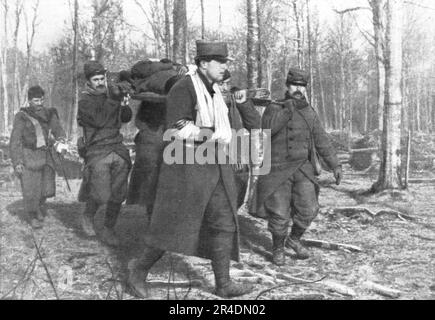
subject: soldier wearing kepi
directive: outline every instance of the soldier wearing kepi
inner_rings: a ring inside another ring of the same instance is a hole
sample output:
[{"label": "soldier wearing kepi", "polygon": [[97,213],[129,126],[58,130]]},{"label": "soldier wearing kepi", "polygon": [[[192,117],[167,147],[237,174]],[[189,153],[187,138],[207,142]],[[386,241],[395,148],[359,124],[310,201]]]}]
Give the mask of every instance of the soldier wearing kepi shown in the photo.
[{"label": "soldier wearing kepi", "polygon": [[[314,109],[310,107],[306,99],[306,88],[309,76],[305,71],[293,67],[288,73],[286,84],[288,89],[285,102],[279,103],[272,103],[266,108],[262,121],[262,129],[271,129],[271,174],[260,176],[258,182],[257,215],[268,219],[268,229],[272,233],[273,247],[273,262],[277,265],[285,265],[284,245],[291,248],[296,252],[296,258],[305,259],[309,257],[309,251],[301,244],[300,239],[318,213],[319,209],[318,199],[319,187],[316,177],[314,162],[316,154],[312,150],[312,143],[318,153],[333,172],[338,185],[342,179],[342,170],[329,136],[324,130]],[[289,237],[288,232],[290,220],[294,220]]]},{"label": "soldier wearing kepi", "polygon": [[107,204],[104,226],[101,236],[101,240],[109,245],[115,246],[119,245],[119,241],[114,230],[121,207],[127,195],[127,180],[131,165],[129,151],[123,144],[123,137],[120,131],[122,124],[130,121],[132,117],[132,112],[128,104],[128,99],[118,87],[108,87],[106,80],[106,71],[102,65],[95,61],[90,61],[84,65],[84,71],[87,82],[85,89],[82,93],[79,101],[78,118],[78,123],[83,129],[83,137],[78,140],[79,152],[85,161],[84,176],[79,196],[79,200],[87,203],[82,216],[82,228],[89,237],[95,235],[94,224],[94,217],[99,207]]},{"label": "soldier wearing kepi", "polygon": [[25,209],[29,215],[30,223],[33,228],[41,228],[46,212],[45,204],[47,198],[55,197],[55,165],[54,161],[58,162],[59,156],[56,152],[63,153],[69,150],[65,142],[66,135],[60,123],[58,114],[56,108],[44,108],[44,90],[39,86],[35,86],[28,89],[28,96],[29,106],[20,110],[15,116],[10,142],[11,156],[15,172],[20,179]]},{"label": "soldier wearing kepi", "polygon": [[[146,278],[151,267],[161,258],[166,250],[192,256],[200,256],[211,259],[216,285],[216,294],[223,297],[240,296],[248,293],[252,290],[251,286],[235,283],[229,279],[230,259],[238,260],[238,232],[236,190],[233,171],[230,164],[220,164],[215,161],[208,161],[204,163],[195,160],[193,164],[169,164],[164,161],[161,167],[155,203],[150,225],[145,240],[147,246],[140,258],[130,261],[128,283],[133,292],[140,297],[147,297]],[[219,142],[219,145],[228,145],[233,137],[227,107],[217,84],[221,81],[227,68],[228,54],[226,43],[218,43],[198,41],[196,63],[198,68],[176,83],[169,92],[167,99],[167,126],[173,128],[174,138],[187,149],[199,150],[203,141],[201,132],[207,127],[212,133],[208,143]],[[250,108],[246,95],[242,93],[236,103],[243,119],[245,113],[256,112],[254,108]],[[258,127],[259,123],[252,123],[248,121],[244,123],[247,128]],[[188,139],[193,143],[184,143]]]}]

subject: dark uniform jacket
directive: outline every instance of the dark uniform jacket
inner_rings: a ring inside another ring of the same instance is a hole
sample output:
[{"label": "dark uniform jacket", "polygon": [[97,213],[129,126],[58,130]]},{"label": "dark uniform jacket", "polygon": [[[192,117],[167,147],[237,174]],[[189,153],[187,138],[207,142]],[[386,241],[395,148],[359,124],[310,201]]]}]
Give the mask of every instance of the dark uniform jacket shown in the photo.
[{"label": "dark uniform jacket", "polygon": [[[251,208],[251,213],[261,217],[266,217],[264,206],[264,201],[286,180],[290,178],[292,174],[308,161],[311,131],[313,135],[315,146],[319,155],[329,167],[330,169],[334,169],[339,166],[339,162],[329,136],[325,131],[314,109],[305,101],[290,99],[281,104],[275,103],[270,104],[265,111],[262,121],[262,129],[271,129],[271,144],[266,148],[265,153],[270,152],[271,156],[271,171],[269,175],[259,176],[257,193],[257,208]],[[314,182],[316,179],[312,173],[307,172],[307,177]]]},{"label": "dark uniform jacket", "polygon": [[131,165],[128,149],[123,144],[123,137],[120,131],[122,124],[130,121],[132,117],[132,112],[129,106],[121,107],[120,102],[118,97],[109,96],[105,93],[101,94],[88,87],[82,94],[79,101],[78,118],[77,116],[78,124],[83,127],[83,133],[87,151],[85,160],[88,162],[96,158],[100,159],[103,158],[112,152],[116,153],[124,159]]},{"label": "dark uniform jacket", "polygon": [[[10,142],[10,150],[12,162],[14,167],[20,164],[24,164],[27,169],[37,170],[41,169],[45,165],[50,165],[54,170],[54,163],[51,156],[48,152],[49,148],[53,147],[54,140],[65,139],[66,135],[61,125],[56,108],[43,108],[39,111],[32,107],[27,107],[20,110],[15,116]],[[37,137],[35,127],[28,116],[35,118],[41,126],[46,146],[41,148],[37,148]],[[51,150],[52,153],[56,151]]]},{"label": "dark uniform jacket", "polygon": [[[197,164],[177,164],[169,165],[163,162],[160,171],[157,193],[149,231],[145,239],[148,245],[169,251],[190,255],[208,257],[208,253],[199,246],[206,243],[207,234],[202,232],[202,223],[206,207],[220,178],[222,180],[227,196],[230,201],[234,217],[236,222],[237,207],[236,198],[237,190],[233,171],[230,165],[208,164],[203,165]],[[167,96],[167,124],[169,128],[181,119],[196,120],[196,110],[197,98],[191,78],[187,76],[175,84]],[[258,114],[248,101],[238,107],[247,128],[258,128],[260,119]],[[238,260],[238,237],[236,236],[232,258]],[[213,90],[210,84],[201,76],[209,92],[213,95]],[[251,123],[248,119],[254,119]]]}]

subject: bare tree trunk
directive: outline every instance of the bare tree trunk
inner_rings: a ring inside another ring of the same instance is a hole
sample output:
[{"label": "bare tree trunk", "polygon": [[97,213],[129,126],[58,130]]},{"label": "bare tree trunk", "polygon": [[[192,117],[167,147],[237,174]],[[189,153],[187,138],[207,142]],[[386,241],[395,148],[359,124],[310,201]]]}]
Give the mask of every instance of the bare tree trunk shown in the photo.
[{"label": "bare tree trunk", "polygon": [[186,4],[186,0],[174,0],[173,19],[173,61],[181,63],[185,65],[187,62],[187,19]]},{"label": "bare tree trunk", "polygon": [[200,0],[201,8],[201,38],[204,39],[205,39],[205,13],[204,4],[204,0]]},{"label": "bare tree trunk", "polygon": [[247,0],[247,29],[248,27],[247,36],[247,76],[248,88],[256,88],[258,83],[258,66],[257,62],[258,52],[258,34],[257,11],[256,0]]},{"label": "bare tree trunk", "polygon": [[13,102],[12,107],[9,111],[9,118],[11,123],[15,113],[20,107],[20,98],[21,92],[19,74],[19,70],[18,55],[19,51],[18,46],[18,35],[20,27],[21,16],[23,9],[23,1],[17,1],[15,5],[16,5],[15,10],[15,27],[13,35],[13,46],[14,54],[13,69],[14,71],[12,75],[13,93]]},{"label": "bare tree trunk", "polygon": [[402,79],[402,18],[403,0],[387,0],[387,19],[386,42],[386,52],[385,61],[386,73],[384,125],[382,141],[382,158],[379,179],[373,189],[377,191],[388,189],[397,189],[403,187],[400,179],[401,157],[400,131],[401,121],[402,95],[401,81]]},{"label": "bare tree trunk", "polygon": [[[314,47],[314,53],[313,58],[315,59],[314,63],[316,67],[317,75],[319,86],[320,102],[320,106],[319,110],[321,115],[323,118],[323,122],[326,128],[328,129],[331,127],[331,123],[328,118],[328,113],[327,115],[326,108],[325,103],[326,103],[324,87],[323,80],[323,74],[321,69],[319,49],[316,40]],[[313,76],[315,74],[312,74],[312,78]]]},{"label": "bare tree trunk", "polygon": [[292,0],[296,26],[296,30],[297,34],[296,36],[297,50],[297,59],[298,67],[301,68],[303,67],[303,61],[302,63],[303,58],[302,41],[302,35],[300,23],[300,18],[297,5],[297,0]]},{"label": "bare tree trunk", "polygon": [[219,18],[219,25],[218,23],[219,29],[219,39],[223,38],[222,37],[222,11],[221,0],[218,0],[218,4]]},{"label": "bare tree trunk", "polygon": [[344,131],[345,124],[346,119],[345,118],[346,114],[345,97],[345,89],[346,79],[345,72],[344,49],[344,18],[343,14],[344,13],[340,14],[340,44],[339,42],[340,50],[340,101],[339,105],[340,109],[340,121],[339,125],[341,131]]},{"label": "bare tree trunk", "polygon": [[2,111],[1,115],[2,117],[0,125],[0,134],[5,136],[9,136],[9,121],[8,117],[9,111],[8,86],[7,62],[8,42],[8,10],[9,12],[8,0],[2,0],[3,12],[3,22],[4,22],[2,38],[1,44],[2,46],[0,54],[1,54],[0,65],[1,70],[2,86],[3,92],[2,107]]},{"label": "bare tree trunk", "polygon": [[422,131],[421,116],[421,78],[418,74],[417,77],[416,82],[417,80],[416,87],[416,97],[415,95],[416,101],[416,112],[415,116],[416,124],[416,130],[417,132],[421,132]]},{"label": "bare tree trunk", "polygon": [[309,97],[310,105],[311,105],[315,108],[318,113],[317,106],[313,105],[313,101],[314,96],[313,92],[314,88],[314,78],[312,52],[312,42],[310,14],[310,4],[309,0],[306,0],[307,22],[307,30],[308,52],[308,58],[309,70],[310,78]]},{"label": "bare tree trunk", "polygon": [[348,91],[348,105],[347,120],[348,140],[348,149],[351,150],[351,146],[353,130],[353,90],[352,86],[353,82],[353,77],[352,70],[349,70],[349,80],[350,85]]},{"label": "bare tree trunk", "polygon": [[370,0],[369,2],[372,8],[373,16],[374,35],[375,45],[375,51],[377,70],[377,85],[378,122],[378,126],[379,130],[383,130],[383,113],[384,109],[385,89],[385,74],[384,51],[384,44],[385,40],[383,35],[385,31],[385,16],[384,12],[385,0]]},{"label": "bare tree trunk", "polygon": [[257,44],[257,71],[258,69],[257,85],[258,87],[262,87],[263,79],[263,63],[261,46],[262,40],[261,29],[262,31],[262,23],[260,7],[260,0],[256,0],[255,7],[256,5],[256,13],[258,29],[256,46]]},{"label": "bare tree trunk", "polygon": [[169,0],[164,0],[165,28],[165,50],[166,58],[168,58],[169,59],[171,55],[170,51],[171,49],[171,37],[170,24],[169,5]]},{"label": "bare tree trunk", "polygon": [[368,115],[369,111],[368,104],[368,92],[365,96],[364,107],[364,120],[363,129],[365,134],[367,134],[368,130]]},{"label": "bare tree trunk", "polygon": [[79,8],[78,0],[74,0],[74,11],[73,32],[74,34],[73,39],[73,55],[72,78],[72,98],[73,96],[71,110],[69,120],[69,138],[71,139],[77,137],[77,122],[76,117],[77,119],[78,105],[78,76],[77,78],[78,72],[78,32],[79,18],[78,14]]},{"label": "bare tree trunk", "polygon": [[29,87],[30,81],[30,74],[31,70],[30,69],[32,56],[32,52],[34,40],[36,32],[38,13],[39,8],[40,0],[36,0],[34,7],[32,9],[32,15],[33,13],[31,24],[29,27],[29,21],[26,13],[24,14],[26,27],[26,70],[24,87],[22,89],[22,95],[24,99],[23,105],[27,103],[27,95],[26,93]]},{"label": "bare tree trunk", "polygon": [[337,101],[336,86],[334,82],[333,85],[332,95],[333,111],[333,128],[336,129],[340,129],[340,123],[339,119],[340,115],[339,107]]}]

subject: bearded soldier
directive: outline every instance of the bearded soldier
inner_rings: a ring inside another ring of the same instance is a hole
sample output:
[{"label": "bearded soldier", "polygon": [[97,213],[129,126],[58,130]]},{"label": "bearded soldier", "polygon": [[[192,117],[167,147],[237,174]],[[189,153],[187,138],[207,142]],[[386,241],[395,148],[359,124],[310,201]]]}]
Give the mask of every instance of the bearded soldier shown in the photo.
[{"label": "bearded soldier", "polygon": [[[315,169],[315,158],[318,153],[333,172],[338,185],[342,179],[342,170],[329,136],[323,128],[315,111],[308,103],[306,97],[306,88],[309,76],[305,71],[293,67],[288,73],[286,84],[288,90],[284,102],[270,104],[265,111],[262,121],[262,129],[271,129],[271,141],[270,150],[272,167],[269,175],[260,176],[258,182],[257,215],[268,219],[268,228],[272,235],[273,245],[273,262],[277,265],[285,265],[285,245],[293,249],[296,253],[296,258],[305,259],[309,257],[309,251],[299,242],[302,236],[318,213],[319,209],[318,199],[319,191]],[[288,237],[288,231],[291,219],[293,222],[291,231]]]},{"label": "bearded soldier", "polygon": [[44,90],[39,86],[34,86],[28,89],[28,96],[29,106],[20,110],[15,116],[10,142],[11,156],[15,172],[20,179],[25,208],[30,218],[30,223],[33,228],[41,228],[46,212],[45,204],[47,198],[55,197],[55,164],[59,159],[56,152],[62,153],[68,150],[67,146],[65,143],[66,135],[60,123],[58,114],[56,108],[48,108],[44,107]]},{"label": "bearded soldier", "polygon": [[120,131],[122,124],[130,121],[132,117],[132,112],[125,97],[120,89],[116,87],[108,87],[106,80],[106,71],[102,65],[95,61],[90,61],[84,65],[84,71],[87,83],[79,101],[78,118],[78,123],[83,129],[83,136],[78,143],[79,151],[85,162],[84,176],[79,196],[80,201],[86,202],[86,206],[82,216],[82,228],[88,236],[95,236],[94,223],[94,217],[99,207],[107,204],[104,226],[101,236],[101,240],[109,245],[116,246],[120,243],[114,229],[122,204],[126,198],[127,192],[127,180],[131,165],[129,151],[123,144],[123,137]]},{"label": "bearded soldier", "polygon": [[[213,161],[200,164],[196,158],[194,164],[179,163],[169,164],[164,161],[161,167],[155,203],[150,225],[146,239],[147,246],[140,258],[132,260],[129,264],[129,272],[128,283],[135,294],[142,297],[147,297],[146,278],[151,267],[161,258],[165,251],[175,252],[195,256],[201,256],[211,259],[216,282],[216,294],[223,297],[240,296],[248,293],[252,290],[251,286],[236,283],[230,280],[229,271],[231,258],[238,260],[238,232],[236,190],[234,175],[230,164],[221,164]],[[212,133],[207,142],[218,142],[218,146],[226,146],[231,142],[232,132],[227,107],[218,86],[218,82],[222,81],[229,60],[226,43],[218,43],[197,41],[196,70],[176,83],[167,96],[167,124],[175,133],[175,139],[181,141],[186,149],[197,150],[203,146],[201,137],[204,129]],[[236,102],[242,118],[249,119],[245,115],[256,111],[246,98],[246,94],[241,94]],[[251,128],[260,126],[258,116],[255,124],[245,120],[245,127]]]}]

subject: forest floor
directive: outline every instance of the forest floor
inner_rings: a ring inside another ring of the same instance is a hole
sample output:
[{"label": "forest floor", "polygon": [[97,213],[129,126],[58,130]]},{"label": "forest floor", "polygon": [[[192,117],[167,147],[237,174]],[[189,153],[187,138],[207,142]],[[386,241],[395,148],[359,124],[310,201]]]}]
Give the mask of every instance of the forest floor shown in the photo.
[{"label": "forest floor", "polygon": [[[435,184],[431,182],[410,185],[410,194],[405,200],[398,196],[396,202],[382,196],[364,198],[359,192],[369,189],[376,177],[359,174],[345,167],[347,173],[340,187],[334,184],[331,175],[323,174],[320,179],[323,186],[320,198],[321,212],[304,238],[357,246],[361,251],[353,248],[336,250],[314,247],[310,248],[313,256],[307,260],[294,260],[292,251],[288,250],[287,265],[279,268],[271,263],[271,240],[264,221],[253,218],[245,213],[240,213],[241,239],[241,263],[232,263],[231,272],[235,280],[255,284],[255,292],[240,298],[249,300],[260,299],[288,300],[293,299],[435,299]],[[0,299],[135,299],[124,286],[128,260],[140,252],[143,245],[142,237],[146,233],[148,221],[143,209],[136,206],[124,207],[116,228],[123,244],[118,250],[107,247],[94,238],[85,237],[80,227],[79,217],[84,205],[75,202],[80,180],[71,181],[73,192],[67,192],[63,180],[58,178],[57,197],[49,201],[49,213],[43,229],[33,232],[24,213],[19,185],[15,182],[3,184],[0,189]],[[168,253],[150,270],[149,279],[152,283],[149,289],[149,299],[219,299],[213,294],[214,280],[209,261]],[[435,173],[427,172],[419,174],[425,178],[435,178]],[[102,211],[97,214],[97,225],[102,226]],[[362,207],[374,213],[379,212],[377,216],[369,215]],[[401,211],[405,215],[399,215],[390,209]]]}]

